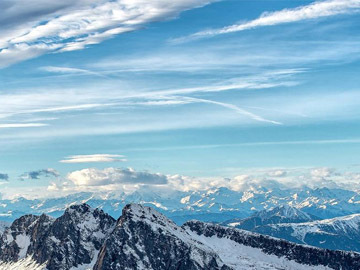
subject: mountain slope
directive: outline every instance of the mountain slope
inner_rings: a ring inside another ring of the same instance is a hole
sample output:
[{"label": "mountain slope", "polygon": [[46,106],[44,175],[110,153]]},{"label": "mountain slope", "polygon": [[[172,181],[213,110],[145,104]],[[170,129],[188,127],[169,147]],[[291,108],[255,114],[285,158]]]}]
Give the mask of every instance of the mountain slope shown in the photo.
[{"label": "mountain slope", "polygon": [[317,270],[334,269],[351,270],[360,268],[360,255],[356,253],[327,250],[298,245],[286,241],[241,230],[209,224],[198,221],[190,221],[180,227],[159,212],[149,207],[136,204],[131,204],[124,207],[121,217],[116,221],[111,217],[100,210],[91,208],[86,204],[70,206],[57,220],[44,215],[39,216],[29,215],[24,216],[14,221],[10,228],[6,229],[0,240],[0,269],[53,270],[57,269],[68,270],[83,270],[87,269],[102,270],[173,270],[201,270],[205,269],[224,270],[266,269],[271,270],[285,269],[300,270],[310,269]]},{"label": "mountain slope", "polygon": [[297,243],[306,244],[323,248],[349,250],[360,252],[360,213],[348,216],[316,221],[303,223],[275,224],[257,227],[252,231],[285,239]]}]

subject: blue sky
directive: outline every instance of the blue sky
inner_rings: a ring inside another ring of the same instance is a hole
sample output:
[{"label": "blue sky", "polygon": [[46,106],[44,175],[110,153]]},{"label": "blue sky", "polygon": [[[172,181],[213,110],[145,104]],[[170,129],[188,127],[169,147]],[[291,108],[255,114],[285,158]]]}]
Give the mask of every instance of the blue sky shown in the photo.
[{"label": "blue sky", "polygon": [[[284,169],[325,167],[345,171],[357,172],[358,158],[360,147],[360,75],[360,36],[360,0],[296,1],[234,1],[176,0],[169,4],[166,0],[147,1],[131,0],[65,1],[61,4],[43,0],[33,0],[24,5],[21,0],[0,3],[0,22],[3,26],[0,33],[0,175],[4,175],[3,189],[46,187],[55,181],[57,186],[70,182],[68,189],[75,189],[78,182],[68,176],[77,171],[93,168],[102,173],[104,168],[121,168],[123,175],[129,175],[125,168],[167,175],[184,175],[194,177],[236,177],[245,171],[280,168]],[[121,181],[112,172],[113,184]]]}]

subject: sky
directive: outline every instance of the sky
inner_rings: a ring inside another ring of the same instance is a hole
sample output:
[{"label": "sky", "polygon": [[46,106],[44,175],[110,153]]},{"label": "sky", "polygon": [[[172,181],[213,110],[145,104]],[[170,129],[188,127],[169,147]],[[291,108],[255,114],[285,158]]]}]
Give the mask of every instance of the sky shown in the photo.
[{"label": "sky", "polygon": [[360,0],[285,1],[271,0],[248,1],[244,0],[100,0],[59,1],[39,0],[4,0],[0,5],[0,193],[10,195],[41,194],[94,190],[109,190],[142,185],[171,185],[184,189],[229,185],[236,188],[253,174],[263,179],[280,178],[297,182],[317,180],[321,186],[324,179],[350,185],[358,180],[360,143]]}]

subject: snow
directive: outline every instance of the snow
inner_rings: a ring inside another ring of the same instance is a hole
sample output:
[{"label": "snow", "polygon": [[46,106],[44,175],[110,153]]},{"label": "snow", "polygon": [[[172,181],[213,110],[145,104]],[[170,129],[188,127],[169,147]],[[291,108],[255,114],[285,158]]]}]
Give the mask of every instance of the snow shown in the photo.
[{"label": "snow", "polygon": [[0,262],[0,270],[45,270],[46,268],[45,264],[41,265],[40,265],[34,261],[31,257],[27,257],[16,262],[7,263],[3,262]]},{"label": "snow", "polygon": [[232,267],[236,270],[261,269],[264,270],[278,270],[282,269],[291,270],[326,270],[332,269],[324,266],[312,266],[300,264],[289,260],[284,257],[279,257],[267,254],[258,249],[239,244],[227,238],[220,238],[216,236],[206,237],[203,235],[198,235],[194,232],[190,232],[193,239],[202,243],[212,249],[220,258],[225,264]]},{"label": "snow", "polygon": [[350,234],[353,232],[358,232],[360,229],[360,214],[354,214],[347,216],[339,217],[331,219],[320,220],[308,222],[300,223],[285,223],[281,224],[271,225],[270,226],[275,229],[286,228],[291,228],[292,230],[291,235],[297,239],[305,243],[305,238],[308,233],[315,233],[328,234],[334,235],[335,232],[340,235]]},{"label": "snow", "polygon": [[30,244],[30,237],[25,234],[19,234],[18,236],[17,234],[15,241],[17,245],[20,249],[19,254],[19,259],[22,259],[26,257],[27,251]]}]

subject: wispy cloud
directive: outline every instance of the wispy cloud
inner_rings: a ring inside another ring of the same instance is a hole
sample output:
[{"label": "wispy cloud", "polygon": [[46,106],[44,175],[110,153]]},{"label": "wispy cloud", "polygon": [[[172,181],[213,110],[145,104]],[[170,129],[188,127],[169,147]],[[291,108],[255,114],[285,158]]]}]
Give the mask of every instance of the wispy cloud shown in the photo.
[{"label": "wispy cloud", "polygon": [[[270,72],[265,72],[254,75],[243,76],[195,87],[171,88],[161,90],[153,89],[143,89],[136,91],[118,90],[114,91],[114,86],[108,87],[104,86],[101,93],[98,91],[99,85],[94,88],[67,89],[69,90],[55,89],[50,92],[46,89],[28,93],[18,93],[3,95],[0,102],[3,106],[0,109],[0,118],[9,118],[24,115],[32,116],[30,117],[35,120],[38,114],[45,114],[45,117],[49,117],[48,113],[66,113],[78,111],[93,110],[97,110],[131,106],[135,106],[139,107],[144,106],[183,105],[193,103],[204,103],[222,106],[249,117],[251,119],[259,121],[268,122],[266,119],[233,105],[220,102],[203,99],[190,98],[190,96],[205,93],[213,93],[231,91],[251,90],[293,86],[299,84],[291,76],[304,72],[306,70],[298,69],[283,69]],[[47,125],[42,123],[23,123],[19,124],[3,124],[0,128],[42,126]],[[31,104],[27,100],[32,100]]]},{"label": "wispy cloud", "polygon": [[123,162],[127,161],[124,157],[123,155],[105,154],[94,154],[92,155],[76,155],[70,156],[65,159],[60,161],[62,163],[89,163],[108,162]]},{"label": "wispy cloud", "polygon": [[14,123],[12,124],[0,124],[0,129],[5,128],[24,128],[41,127],[48,126],[48,124],[40,123]]},{"label": "wispy cloud", "polygon": [[[212,0],[175,0],[170,2],[166,0],[150,1],[131,1],[121,0],[109,1],[95,0],[65,1],[63,5],[49,1],[36,0],[32,1],[31,8],[26,12],[23,7],[23,1],[15,0],[0,10],[0,22],[2,26],[0,40],[0,67],[4,67],[14,63],[53,51],[60,52],[83,49],[88,45],[97,44],[116,35],[139,29],[152,22],[176,17],[182,11],[202,6],[212,2]],[[22,18],[17,20],[11,18]]]},{"label": "wispy cloud", "polygon": [[236,112],[252,119],[256,121],[269,123],[279,125],[283,125],[280,122],[267,119],[248,111],[241,108],[235,105],[227,103],[209,100],[205,99],[193,98],[184,98],[192,101],[199,102],[207,103],[221,106],[232,110]]},{"label": "wispy cloud", "polygon": [[195,33],[189,36],[173,39],[172,42],[185,42],[190,40],[219,35],[247,30],[260,27],[267,26],[277,25],[281,24],[297,22],[305,20],[321,18],[350,13],[359,11],[360,7],[360,0],[329,0],[327,1],[317,1],[308,5],[302,6],[292,9],[285,9],[274,12],[264,12],[259,18],[246,22],[232,25],[218,29],[212,29]]},{"label": "wispy cloud", "polygon": [[96,72],[84,69],[68,67],[64,67],[48,66],[44,66],[46,67],[42,67],[41,70],[51,73],[69,74],[80,75],[93,75],[101,77],[106,77],[106,76],[98,72]]}]

